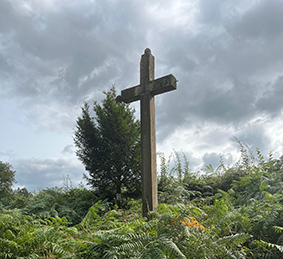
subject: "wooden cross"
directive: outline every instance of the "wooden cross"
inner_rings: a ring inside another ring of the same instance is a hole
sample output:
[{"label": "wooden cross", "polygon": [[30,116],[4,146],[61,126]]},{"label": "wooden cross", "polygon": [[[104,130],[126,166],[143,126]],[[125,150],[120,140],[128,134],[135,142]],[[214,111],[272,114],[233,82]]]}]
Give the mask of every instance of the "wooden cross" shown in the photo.
[{"label": "wooden cross", "polygon": [[148,212],[156,210],[158,206],[157,191],[156,152],[156,142],[155,119],[155,111],[154,96],[163,93],[176,89],[176,79],[172,74],[154,80],[154,58],[149,48],[147,48],[141,58],[140,67],[140,85],[135,86],[121,91],[121,95],[117,97],[117,101],[122,102],[129,103],[140,100],[141,128],[142,167],[142,198],[143,216],[148,218]]}]

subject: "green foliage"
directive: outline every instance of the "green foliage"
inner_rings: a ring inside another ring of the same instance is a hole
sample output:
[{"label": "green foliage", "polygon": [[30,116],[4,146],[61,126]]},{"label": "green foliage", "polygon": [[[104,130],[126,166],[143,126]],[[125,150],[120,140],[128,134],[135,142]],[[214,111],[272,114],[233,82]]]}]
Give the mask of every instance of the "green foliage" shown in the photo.
[{"label": "green foliage", "polygon": [[[263,156],[258,149],[256,157],[252,154],[248,146],[236,140],[240,148],[241,156],[238,162],[232,166],[225,166],[221,161],[221,166],[215,169],[210,166],[206,167],[202,172],[193,173],[189,171],[186,162],[183,168],[180,162],[181,160],[176,151],[166,163],[165,156],[161,157],[161,169],[159,175],[159,200],[171,204],[193,204],[204,211],[206,216],[203,216],[203,221],[206,226],[210,226],[211,231],[217,236],[219,240],[225,240],[230,236],[247,235],[253,237],[247,240],[242,248],[246,254],[245,258],[283,258],[283,254],[280,248],[283,243],[283,236],[280,229],[283,228],[283,198],[282,194],[283,178],[283,157],[275,160],[271,153],[267,161]],[[175,159],[171,158],[175,155]]]},{"label": "green foliage", "polygon": [[12,190],[13,183],[15,182],[15,171],[12,170],[12,166],[10,164],[6,163],[4,163],[0,161],[0,202],[5,203],[5,204],[9,202],[9,199],[13,191]]},{"label": "green foliage", "polygon": [[37,193],[32,194],[25,191],[20,190],[16,190],[10,200],[10,203],[5,206],[6,209],[13,209],[15,208],[20,209],[23,214],[30,215],[35,215],[43,219],[47,219],[51,217],[65,217],[68,221],[70,225],[74,225],[79,223],[84,218],[87,213],[89,209],[94,203],[98,201],[94,191],[88,190],[84,186],[80,186],[76,188],[68,187],[62,187],[60,188],[56,187],[44,189],[40,189]]},{"label": "green foliage", "polygon": [[87,102],[82,109],[82,116],[77,118],[77,126],[74,137],[74,141],[77,148],[76,154],[85,166],[86,171],[89,173],[89,176],[84,175],[89,184],[106,197],[113,199],[122,192],[131,197],[140,196],[141,190],[141,181],[140,162],[141,158],[140,147],[140,123],[134,117],[134,110],[125,104],[116,102],[116,92],[114,86],[107,92],[103,92],[106,96],[101,105],[94,101],[93,110],[95,114],[95,118],[91,117]]},{"label": "green foliage", "polygon": [[71,241],[68,245],[65,238],[68,238],[68,234],[65,229],[63,220],[58,218],[54,218],[48,221],[42,221],[29,216],[24,216],[17,210],[8,211],[2,210],[0,217],[0,258],[40,258],[47,257],[51,254],[60,257],[68,254],[67,250],[70,250]]},{"label": "green foliage", "polygon": [[[42,220],[35,216],[24,215],[18,210],[2,210],[0,216],[0,258],[173,258],[245,258],[242,245],[250,236],[243,234],[230,235],[220,238],[208,227],[202,226],[200,222],[204,220],[206,215],[202,210],[192,205],[174,205],[160,204],[158,212],[152,214],[152,220],[148,222],[144,219],[139,217],[129,217],[129,212],[115,208],[111,210],[107,202],[99,201],[91,207],[81,223],[74,227],[68,227],[69,223],[65,218],[53,217]],[[135,205],[141,207],[141,202]]]},{"label": "green foliage", "polygon": [[[81,250],[80,258],[234,258],[235,255],[243,255],[244,253],[239,250],[240,245],[249,238],[249,235],[242,234],[226,237],[226,239],[220,240],[209,230],[205,230],[199,223],[190,224],[184,221],[190,215],[201,215],[204,213],[193,206],[179,206],[161,204],[157,213],[153,213],[151,221],[147,222],[142,219],[121,223],[117,226],[108,230],[100,230],[90,233],[86,231],[88,237],[87,250]],[[93,214],[95,220],[98,220],[97,214]],[[94,223],[90,223],[92,227]],[[109,217],[105,214],[104,217]]]},{"label": "green foliage", "polygon": [[196,175],[189,171],[189,163],[187,159],[183,153],[184,167],[179,154],[175,151],[171,155],[167,161],[162,153],[159,154],[160,160],[160,171],[158,176],[158,180],[159,202],[171,204],[186,203],[192,199],[201,195],[198,188],[192,188],[192,186],[196,187],[199,183]]},{"label": "green foliage", "polygon": [[275,159],[271,154],[267,160],[257,150],[257,157],[253,156],[245,145],[240,145],[241,159],[233,166],[228,167],[223,164],[217,169],[208,166],[203,171],[194,173],[189,170],[188,161],[176,152],[167,160],[161,155],[161,171],[159,175],[159,206],[157,212],[152,212],[151,222],[141,216],[141,200],[127,200],[122,209],[105,199],[101,200],[95,191],[88,190],[82,186],[78,188],[69,187],[42,189],[37,193],[30,194],[26,189],[15,190],[10,198],[10,204],[3,204],[0,208],[0,258],[189,258],[283,258],[283,158]]}]

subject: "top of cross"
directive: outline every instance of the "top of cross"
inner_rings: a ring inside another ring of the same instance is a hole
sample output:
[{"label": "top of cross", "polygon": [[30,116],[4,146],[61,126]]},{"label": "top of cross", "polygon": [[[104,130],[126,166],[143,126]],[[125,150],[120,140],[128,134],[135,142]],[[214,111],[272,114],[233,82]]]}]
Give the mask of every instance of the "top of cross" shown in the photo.
[{"label": "top of cross", "polygon": [[154,57],[151,53],[151,50],[148,48],[146,48],[141,58],[140,71],[140,85],[135,86],[121,91],[121,95],[117,96],[116,100],[119,102],[123,102],[128,103],[139,100],[140,99],[140,95],[145,93],[150,92],[152,96],[170,91],[176,89],[176,83],[177,81],[175,77],[171,74],[154,80]]},{"label": "top of cross", "polygon": [[151,50],[148,48],[146,48],[144,52],[144,54],[151,54]]}]

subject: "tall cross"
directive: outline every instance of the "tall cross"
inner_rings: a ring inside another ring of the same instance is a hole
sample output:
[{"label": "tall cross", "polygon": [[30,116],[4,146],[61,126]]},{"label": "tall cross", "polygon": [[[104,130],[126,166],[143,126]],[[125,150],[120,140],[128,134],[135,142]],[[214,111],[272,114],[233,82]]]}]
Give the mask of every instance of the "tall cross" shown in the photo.
[{"label": "tall cross", "polygon": [[149,211],[154,211],[158,208],[157,187],[156,154],[156,142],[155,119],[155,107],[154,96],[160,94],[176,89],[176,79],[172,74],[154,80],[154,57],[148,47],[141,57],[140,68],[140,84],[136,86],[122,90],[121,95],[117,97],[117,101],[122,102],[129,103],[140,100],[141,128],[142,167],[142,204],[143,216],[147,217]]}]

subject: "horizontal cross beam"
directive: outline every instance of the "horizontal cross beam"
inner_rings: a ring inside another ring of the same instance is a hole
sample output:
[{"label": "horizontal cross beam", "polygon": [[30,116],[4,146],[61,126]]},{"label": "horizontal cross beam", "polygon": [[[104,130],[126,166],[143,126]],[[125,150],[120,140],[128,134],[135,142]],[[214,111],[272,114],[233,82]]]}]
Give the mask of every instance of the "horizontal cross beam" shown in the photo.
[{"label": "horizontal cross beam", "polygon": [[[177,81],[175,77],[171,74],[154,80],[149,82],[148,83],[146,87],[146,92],[148,92],[153,96],[173,90],[177,89]],[[126,103],[129,103],[140,100],[140,95],[143,94],[143,88],[139,85],[132,87],[121,91],[121,96],[117,97],[117,101],[121,102],[122,101]]]}]

